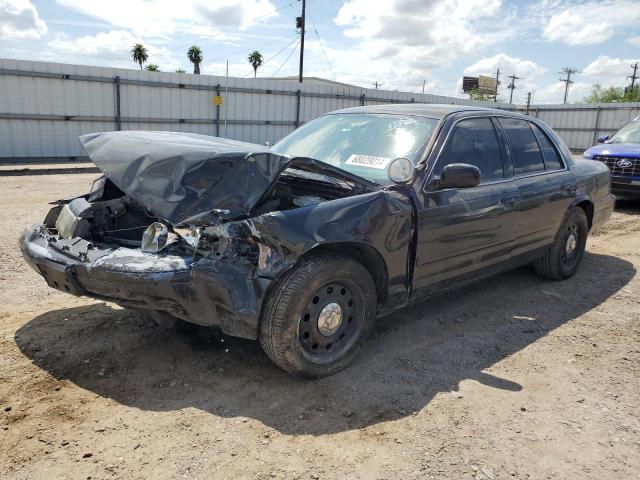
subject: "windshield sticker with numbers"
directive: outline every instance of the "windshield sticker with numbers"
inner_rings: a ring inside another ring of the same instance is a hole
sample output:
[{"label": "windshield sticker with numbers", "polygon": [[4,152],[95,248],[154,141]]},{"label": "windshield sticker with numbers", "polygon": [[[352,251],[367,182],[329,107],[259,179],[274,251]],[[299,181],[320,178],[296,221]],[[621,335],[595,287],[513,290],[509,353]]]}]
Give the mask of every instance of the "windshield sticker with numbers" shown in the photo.
[{"label": "windshield sticker with numbers", "polygon": [[387,167],[391,160],[390,158],[358,154],[360,155],[352,154],[345,163],[347,165],[351,165],[363,167],[368,168],[380,169],[384,169]]}]

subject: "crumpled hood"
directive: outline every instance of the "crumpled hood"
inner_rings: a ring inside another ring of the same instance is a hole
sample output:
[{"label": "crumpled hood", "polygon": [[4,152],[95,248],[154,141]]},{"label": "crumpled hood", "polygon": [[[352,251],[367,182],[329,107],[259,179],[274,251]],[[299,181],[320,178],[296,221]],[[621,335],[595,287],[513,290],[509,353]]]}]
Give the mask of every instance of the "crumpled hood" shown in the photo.
[{"label": "crumpled hood", "polygon": [[223,219],[247,216],[268,191],[289,162],[289,158],[271,153],[267,148],[259,145],[202,135],[186,133],[142,131],[123,131],[87,134],[80,137],[81,144],[92,161],[118,188],[159,217],[174,226],[186,224],[213,224]]}]

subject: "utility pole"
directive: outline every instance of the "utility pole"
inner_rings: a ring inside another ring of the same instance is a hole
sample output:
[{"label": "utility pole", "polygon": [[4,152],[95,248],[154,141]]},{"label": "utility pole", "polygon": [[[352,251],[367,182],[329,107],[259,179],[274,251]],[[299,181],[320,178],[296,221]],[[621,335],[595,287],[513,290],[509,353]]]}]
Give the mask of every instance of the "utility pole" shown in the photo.
[{"label": "utility pole", "polygon": [[531,104],[531,101],[532,93],[530,92],[527,93],[526,110],[526,114],[529,115],[530,108]]},{"label": "utility pole", "polygon": [[630,89],[633,90],[635,85],[635,81],[639,78],[637,75],[638,66],[638,62],[637,61],[634,65],[630,65],[633,70],[633,75],[626,77],[632,80],[631,81]]},{"label": "utility pole", "polygon": [[425,88],[426,80],[423,80],[422,90],[422,94],[426,93],[425,92]]},{"label": "utility pole", "polygon": [[516,87],[515,86],[515,80],[521,79],[521,77],[518,77],[514,74],[506,77],[511,79],[511,82],[508,87],[511,90],[510,95],[510,99],[509,103],[512,104],[513,102],[513,92]]},{"label": "utility pole", "polygon": [[498,67],[496,74],[496,90],[494,99],[494,103],[498,101],[498,88],[500,84],[499,78],[500,76],[500,71]]},{"label": "utility pole", "polygon": [[571,79],[571,75],[578,72],[577,70],[571,67],[564,67],[561,73],[566,75],[566,78],[561,78],[558,80],[564,83],[565,83],[565,88],[564,99],[563,103],[565,104],[567,103],[568,93],[569,88],[570,84],[574,83]]},{"label": "utility pole", "polygon": [[378,88],[378,87],[383,85],[383,84],[377,81],[375,81],[371,83],[375,86],[376,91]]},{"label": "utility pole", "polygon": [[306,0],[302,0],[302,11],[301,16],[296,18],[296,25],[300,30],[301,38],[300,45],[299,68],[299,83],[303,83],[303,74],[304,52],[305,26],[306,26],[305,20],[306,15]]}]

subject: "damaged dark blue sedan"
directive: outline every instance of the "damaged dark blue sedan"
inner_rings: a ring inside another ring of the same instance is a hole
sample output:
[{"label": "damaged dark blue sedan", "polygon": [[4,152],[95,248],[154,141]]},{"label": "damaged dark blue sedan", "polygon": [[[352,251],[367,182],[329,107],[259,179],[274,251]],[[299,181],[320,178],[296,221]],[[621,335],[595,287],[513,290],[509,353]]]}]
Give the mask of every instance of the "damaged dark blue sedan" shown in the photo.
[{"label": "damaged dark blue sedan", "polygon": [[162,326],[180,320],[220,328],[228,335],[259,340],[267,355],[285,371],[311,378],[331,374],[349,363],[371,329],[375,319],[422,298],[516,266],[532,263],[539,274],[559,281],[577,273],[589,231],[606,222],[613,210],[609,171],[602,163],[573,159],[567,147],[547,125],[533,118],[497,110],[461,106],[413,104],[363,107],[328,113],[303,126],[270,148],[213,137],[181,133],[128,131],[91,134],[80,137],[85,150],[104,175],[96,180],[87,194],[56,202],[42,223],[25,230],[20,242],[24,258],[55,289],[118,303],[124,307],[148,312]]}]

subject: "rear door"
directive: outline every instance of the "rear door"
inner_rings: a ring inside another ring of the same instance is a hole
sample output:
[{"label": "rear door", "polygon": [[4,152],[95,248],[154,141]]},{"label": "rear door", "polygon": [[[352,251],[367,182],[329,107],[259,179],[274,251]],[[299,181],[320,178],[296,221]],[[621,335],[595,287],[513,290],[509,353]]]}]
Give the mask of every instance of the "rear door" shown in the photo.
[{"label": "rear door", "polygon": [[422,192],[418,192],[416,261],[413,278],[413,286],[417,296],[428,292],[427,286],[473,272],[507,259],[514,239],[515,205],[517,198],[517,189],[505,171],[504,153],[492,119],[488,117],[472,117],[459,120],[449,130],[428,180],[438,176],[445,165],[453,163],[465,163],[477,166],[481,172],[481,184],[471,188],[448,188],[431,191],[428,186],[430,182],[426,181]]},{"label": "rear door", "polygon": [[545,132],[533,123],[523,119],[511,117],[500,117],[499,122],[506,138],[513,169],[514,182],[518,192],[518,205],[517,236],[514,255],[545,246],[552,242],[566,210],[577,193],[577,187],[574,176],[566,167],[557,149]]}]

